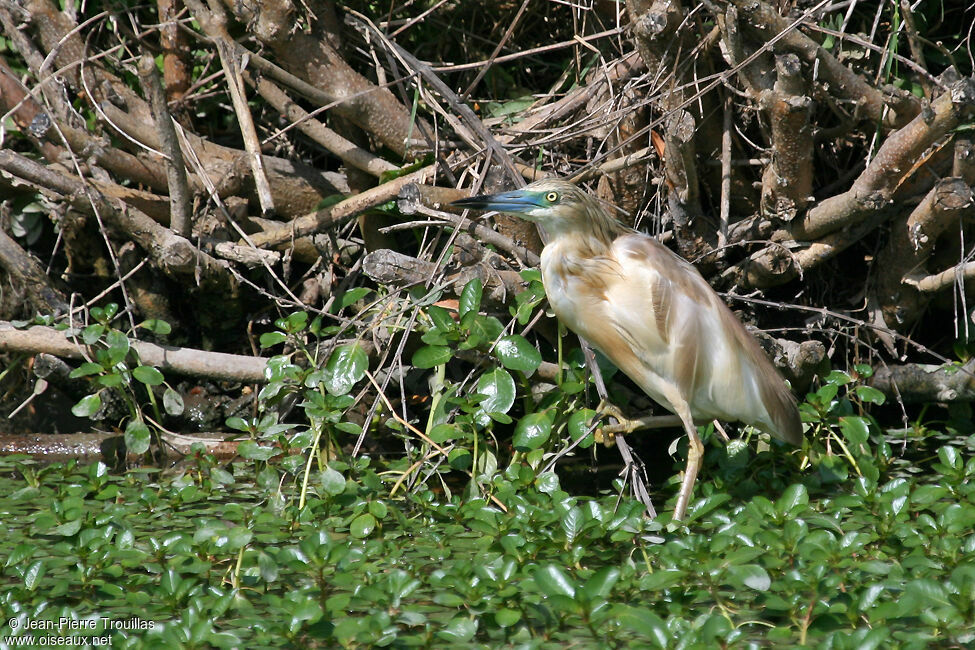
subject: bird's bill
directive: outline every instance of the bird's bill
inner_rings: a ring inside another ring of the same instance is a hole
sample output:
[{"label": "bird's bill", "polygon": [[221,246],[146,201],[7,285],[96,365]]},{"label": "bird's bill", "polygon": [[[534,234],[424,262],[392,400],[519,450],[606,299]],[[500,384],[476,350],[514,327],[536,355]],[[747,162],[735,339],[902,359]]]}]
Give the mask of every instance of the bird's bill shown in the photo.
[{"label": "bird's bill", "polygon": [[498,194],[477,196],[453,201],[452,205],[464,208],[484,210],[491,210],[509,213],[523,213],[542,206],[540,193],[522,190],[517,190]]}]

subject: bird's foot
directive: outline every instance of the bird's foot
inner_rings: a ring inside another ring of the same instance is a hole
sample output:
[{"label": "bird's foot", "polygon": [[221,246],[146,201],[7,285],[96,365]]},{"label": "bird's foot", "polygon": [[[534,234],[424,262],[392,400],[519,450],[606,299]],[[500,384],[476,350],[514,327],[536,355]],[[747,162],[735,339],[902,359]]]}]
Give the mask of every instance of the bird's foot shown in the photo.
[{"label": "bird's foot", "polygon": [[626,434],[639,428],[639,421],[627,418],[618,407],[610,403],[606,400],[602,400],[596,410],[599,418],[611,417],[617,419],[617,424],[604,425],[597,428],[594,433],[594,440],[608,447],[615,445],[615,438],[617,434]]},{"label": "bird's foot", "polygon": [[619,423],[601,427],[602,436],[614,437],[619,434],[627,434],[637,430],[679,427],[683,425],[677,415],[647,416],[633,419],[625,416],[618,407],[603,400],[597,408],[597,414],[601,417],[614,417]]}]

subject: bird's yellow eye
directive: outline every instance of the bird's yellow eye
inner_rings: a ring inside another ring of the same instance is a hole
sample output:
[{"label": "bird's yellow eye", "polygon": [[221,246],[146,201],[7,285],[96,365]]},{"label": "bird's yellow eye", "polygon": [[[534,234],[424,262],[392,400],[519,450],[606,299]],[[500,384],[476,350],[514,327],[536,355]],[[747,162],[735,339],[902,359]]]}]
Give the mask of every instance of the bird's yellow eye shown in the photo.
[{"label": "bird's yellow eye", "polygon": [[559,198],[559,194],[553,190],[552,192],[548,192],[545,196],[546,201],[550,203],[556,203]]}]

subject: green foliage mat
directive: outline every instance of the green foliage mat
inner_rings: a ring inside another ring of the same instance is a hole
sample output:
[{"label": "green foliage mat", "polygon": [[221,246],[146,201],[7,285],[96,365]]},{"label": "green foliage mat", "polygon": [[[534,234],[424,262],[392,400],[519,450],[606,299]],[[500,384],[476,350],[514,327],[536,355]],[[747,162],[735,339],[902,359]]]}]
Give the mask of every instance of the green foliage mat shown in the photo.
[{"label": "green foliage mat", "polygon": [[180,473],[133,472],[113,475],[102,465],[37,467],[22,457],[0,458],[0,511],[5,537],[0,553],[1,644],[13,647],[8,635],[76,635],[93,644],[111,635],[112,647],[473,647],[706,647],[758,645],[852,648],[899,647],[969,647],[975,640],[975,459],[964,460],[955,447],[945,445],[926,471],[874,481],[865,477],[824,483],[816,471],[784,489],[774,501],[762,496],[733,497],[721,489],[721,475],[700,485],[685,528],[669,524],[669,513],[648,522],[640,505],[624,497],[579,498],[565,493],[554,474],[537,475],[525,465],[513,465],[493,478],[492,499],[445,497],[421,486],[403,498],[389,499],[389,485],[366,458],[320,471],[302,509],[277,470],[241,464],[222,469],[205,458]]}]

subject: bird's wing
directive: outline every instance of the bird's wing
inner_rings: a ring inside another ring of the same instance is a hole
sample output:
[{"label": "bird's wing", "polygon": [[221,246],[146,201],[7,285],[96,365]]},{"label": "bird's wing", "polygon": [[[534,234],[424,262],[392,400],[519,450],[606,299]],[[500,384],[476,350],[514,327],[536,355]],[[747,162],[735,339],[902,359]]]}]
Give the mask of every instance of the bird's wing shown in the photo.
[{"label": "bird's wing", "polygon": [[[801,427],[794,401],[781,378],[754,339],[693,266],[650,237],[636,233],[619,237],[613,244],[613,252],[620,269],[617,279],[605,291],[606,326],[616,330],[640,359],[640,368],[618,366],[654,398],[665,388],[677,389],[688,402],[695,417],[742,421],[758,425],[783,439],[797,444],[801,443]],[[611,358],[621,355],[602,350]]]}]

